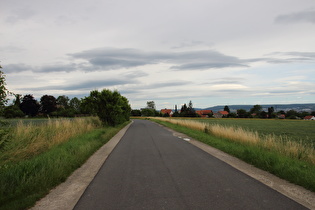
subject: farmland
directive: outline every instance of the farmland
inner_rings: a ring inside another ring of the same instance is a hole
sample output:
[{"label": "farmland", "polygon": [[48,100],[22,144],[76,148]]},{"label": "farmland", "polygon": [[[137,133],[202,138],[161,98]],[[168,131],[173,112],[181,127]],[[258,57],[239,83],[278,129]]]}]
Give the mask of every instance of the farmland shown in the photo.
[{"label": "farmland", "polygon": [[257,131],[261,136],[270,134],[278,136],[287,137],[291,140],[299,142],[301,141],[305,144],[315,145],[315,121],[295,120],[281,120],[259,119],[241,119],[219,118],[221,119],[213,118],[208,118],[206,119],[193,119],[195,120],[211,124],[217,124],[225,126],[231,126],[236,127],[234,126],[240,127],[246,130],[253,131]]}]

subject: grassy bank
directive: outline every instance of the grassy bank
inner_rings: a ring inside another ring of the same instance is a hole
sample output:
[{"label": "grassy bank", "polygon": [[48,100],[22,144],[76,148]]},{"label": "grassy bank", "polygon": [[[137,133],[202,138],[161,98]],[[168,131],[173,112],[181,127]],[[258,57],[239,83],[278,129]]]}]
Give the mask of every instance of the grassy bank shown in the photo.
[{"label": "grassy bank", "polygon": [[[21,144],[17,142],[17,149],[14,148],[12,141],[7,143],[5,147],[1,150],[0,169],[0,209],[25,209],[32,206],[39,199],[45,195],[54,187],[64,181],[73,171],[79,167],[99,148],[116,134],[125,124],[115,127],[110,127],[102,128],[97,126],[98,123],[96,119],[90,120],[91,128],[78,133],[74,132],[72,136],[68,136],[64,139],[61,134],[67,135],[66,133],[81,123],[77,121],[65,122],[60,122],[53,125],[48,123],[40,126],[36,126],[30,133],[34,133],[32,138],[27,138],[23,139],[20,135]],[[18,129],[22,129],[23,126],[34,126],[32,125],[24,125],[22,126],[17,126],[11,135],[18,135]],[[41,145],[34,152],[33,145]],[[64,126],[68,123],[71,124],[66,131]],[[8,154],[17,154],[17,157],[12,157]],[[17,151],[23,149],[23,154]],[[81,131],[83,128],[77,127]],[[86,123],[84,127],[88,127]]]},{"label": "grassy bank", "polygon": [[[270,172],[281,178],[285,179],[293,183],[297,184],[315,192],[315,163],[313,162],[314,154],[314,148],[304,148],[294,149],[296,143],[287,143],[284,141],[275,141],[275,139],[267,139],[261,140],[258,134],[252,133],[237,128],[231,129],[223,126],[212,127],[207,124],[203,124],[204,127],[197,123],[190,120],[172,120],[164,118],[157,119],[151,119],[180,132],[187,134],[193,138],[203,142],[241,159],[257,167]],[[290,147],[290,144],[294,146],[289,149],[284,147]],[[307,154],[303,153],[308,150]],[[281,142],[284,143],[281,147]],[[223,128],[220,132],[219,130]]]}]

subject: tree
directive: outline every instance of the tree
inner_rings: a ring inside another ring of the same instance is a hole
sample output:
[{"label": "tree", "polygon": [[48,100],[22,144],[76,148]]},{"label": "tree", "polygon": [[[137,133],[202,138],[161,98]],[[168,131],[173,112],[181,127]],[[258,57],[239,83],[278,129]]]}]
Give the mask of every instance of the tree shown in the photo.
[{"label": "tree", "polygon": [[246,110],[242,109],[238,109],[237,112],[238,117],[241,118],[248,118],[249,114]]},{"label": "tree", "polygon": [[268,110],[268,118],[272,118],[275,117],[274,110],[274,108],[273,107],[269,107]]},{"label": "tree", "polygon": [[224,107],[224,111],[228,111],[226,112],[230,113],[230,110],[228,106],[227,105]]},{"label": "tree", "polygon": [[14,105],[19,107],[21,103],[22,95],[18,94],[15,94],[15,98],[16,97],[13,101],[13,103]]},{"label": "tree", "polygon": [[147,108],[152,109],[156,110],[154,109],[156,109],[155,102],[153,101],[148,101],[147,104]]},{"label": "tree", "polygon": [[177,108],[177,105],[175,105],[175,110],[173,115],[171,116],[174,117],[179,117],[180,115]]},{"label": "tree", "polygon": [[139,110],[132,110],[131,112],[131,116],[141,116],[141,111]]},{"label": "tree", "polygon": [[91,112],[97,115],[103,123],[105,125],[115,126],[119,124],[129,120],[131,111],[131,106],[130,108],[129,102],[126,97],[121,96],[119,92],[115,90],[113,92],[107,89],[103,89],[100,93],[98,90],[91,91],[89,96],[84,98],[83,102]]},{"label": "tree", "polygon": [[56,98],[56,102],[58,106],[59,107],[63,107],[65,109],[69,108],[69,98],[67,96],[63,95],[62,96],[58,96],[57,100]]},{"label": "tree", "polygon": [[4,117],[7,118],[20,118],[25,116],[25,115],[18,106],[14,105],[10,105],[12,106],[8,106],[4,108]]},{"label": "tree", "polygon": [[41,112],[42,112],[48,116],[50,113],[57,110],[57,106],[56,99],[54,96],[48,95],[43,95],[40,100],[41,106]]},{"label": "tree", "polygon": [[260,116],[260,114],[262,110],[262,106],[260,105],[254,105],[253,108],[250,109],[250,113],[253,115],[254,113],[256,116]]},{"label": "tree", "polygon": [[193,107],[192,101],[190,101],[187,108],[187,105],[185,104],[182,106],[180,116],[183,117],[197,117],[197,115],[194,108]]},{"label": "tree", "polygon": [[76,113],[77,112],[80,112],[81,110],[81,101],[76,97],[72,98],[69,102],[69,104],[70,108],[74,109]]},{"label": "tree", "polygon": [[[7,96],[10,94],[12,94],[7,90],[6,85],[5,79],[5,75],[1,70],[0,72],[0,113],[2,113],[4,109],[4,108],[7,103],[9,99],[7,99]],[[2,68],[1,66],[0,64],[0,68]]]},{"label": "tree", "polygon": [[28,94],[23,97],[22,102],[20,105],[20,109],[26,114],[24,115],[35,116],[36,116],[40,107],[40,106],[33,96],[34,95]]}]

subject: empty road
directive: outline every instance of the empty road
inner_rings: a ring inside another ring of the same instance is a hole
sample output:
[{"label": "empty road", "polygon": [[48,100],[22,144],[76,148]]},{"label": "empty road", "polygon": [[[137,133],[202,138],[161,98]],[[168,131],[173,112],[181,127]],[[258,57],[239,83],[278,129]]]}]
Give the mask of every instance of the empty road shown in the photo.
[{"label": "empty road", "polygon": [[121,210],[126,209],[240,209],[307,209],[301,205],[239,171],[180,138],[173,136],[171,132],[160,126],[150,121],[140,120],[135,120],[103,165],[78,202],[74,209],[117,209]]}]

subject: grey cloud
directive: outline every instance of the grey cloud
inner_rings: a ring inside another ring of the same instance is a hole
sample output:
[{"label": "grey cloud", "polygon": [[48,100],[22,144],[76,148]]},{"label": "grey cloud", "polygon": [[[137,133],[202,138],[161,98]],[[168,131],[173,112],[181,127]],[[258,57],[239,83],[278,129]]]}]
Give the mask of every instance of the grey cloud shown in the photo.
[{"label": "grey cloud", "polygon": [[135,80],[123,79],[107,79],[105,80],[91,80],[79,83],[67,85],[57,85],[40,87],[32,88],[27,88],[27,90],[35,91],[38,90],[62,90],[66,91],[77,90],[90,90],[113,86],[118,85],[132,84],[136,82]]},{"label": "grey cloud", "polygon": [[17,73],[27,71],[34,71],[34,68],[31,66],[24,64],[10,64],[6,65],[2,65],[3,68],[6,73]]},{"label": "grey cloud", "polygon": [[37,14],[38,13],[34,10],[30,8],[26,7],[27,8],[23,8],[12,11],[12,15],[11,15],[6,18],[6,22],[11,23],[11,24],[19,22],[19,21],[24,20],[22,21],[29,19]]},{"label": "grey cloud", "polygon": [[223,77],[225,78],[221,78],[216,80],[211,81],[205,84],[210,84],[214,85],[221,84],[243,84],[245,80],[244,78],[234,77]]},{"label": "grey cloud", "polygon": [[[275,52],[267,55],[270,56],[281,56],[282,58],[266,58],[265,61],[269,63],[284,63],[303,62],[315,62],[315,52]],[[286,58],[283,58],[284,56]]]},{"label": "grey cloud", "polygon": [[315,10],[310,10],[308,11],[303,11],[289,14],[281,15],[277,16],[275,19],[275,23],[290,23],[305,22],[309,22],[313,24],[315,24]]},{"label": "grey cloud", "polygon": [[171,69],[186,70],[201,70],[217,68],[236,67],[246,67],[249,65],[245,64],[249,61],[238,59],[240,58],[225,55],[216,51],[207,50],[201,51],[173,52],[145,52],[140,50],[134,49],[101,48],[99,48],[72,54],[68,54],[77,59],[84,59],[88,61],[96,70],[110,70],[124,68],[129,68],[159,63],[166,63],[175,64]]}]

